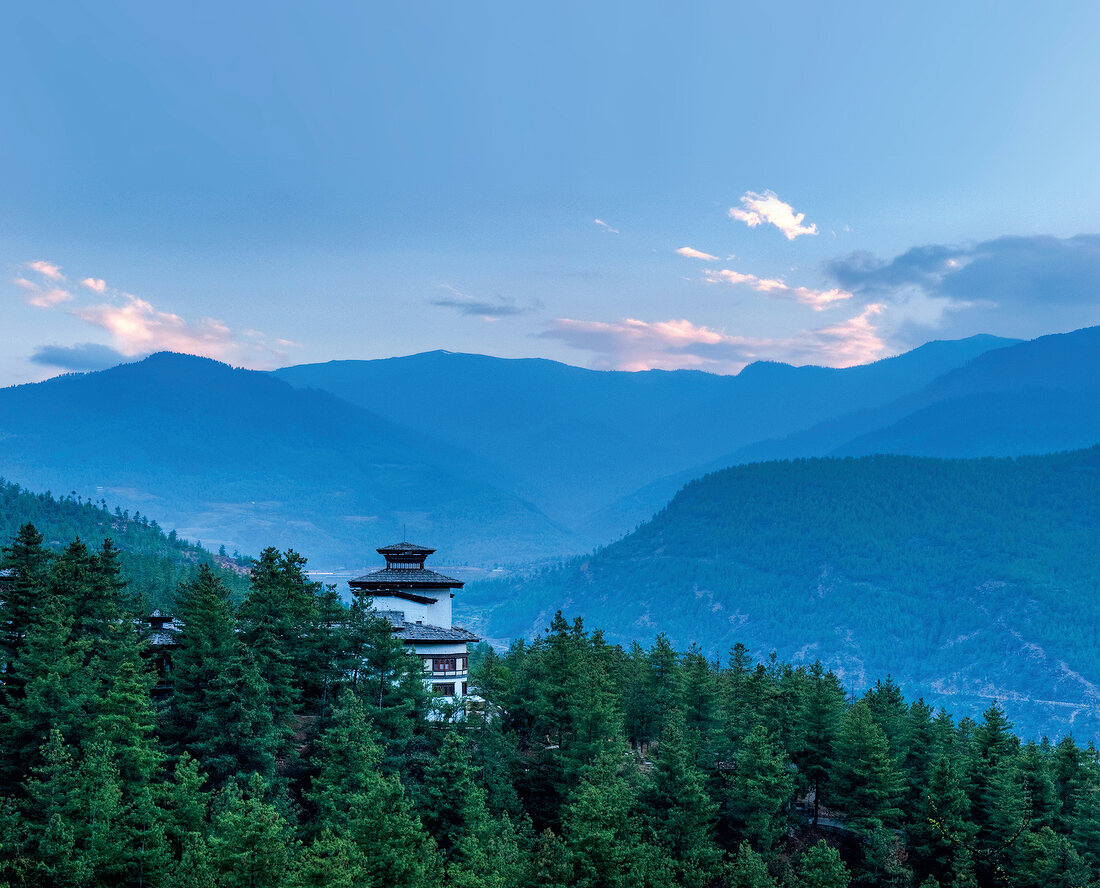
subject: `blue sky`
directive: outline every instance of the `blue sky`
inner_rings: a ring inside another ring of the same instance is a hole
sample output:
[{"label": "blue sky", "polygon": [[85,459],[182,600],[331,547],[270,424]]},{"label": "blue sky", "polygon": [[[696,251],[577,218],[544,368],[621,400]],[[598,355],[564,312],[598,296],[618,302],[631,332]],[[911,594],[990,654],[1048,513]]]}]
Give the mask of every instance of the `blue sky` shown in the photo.
[{"label": "blue sky", "polygon": [[590,367],[690,367],[730,373],[759,358],[839,366],[883,357],[930,340],[986,332],[1025,338],[1100,323],[1100,102],[1099,5],[1087,3],[638,4],[366,3],[12,4],[0,13],[0,165],[1,384],[15,384],[170,348],[260,368],[337,358],[375,358],[440,348],[513,357],[542,356]]}]

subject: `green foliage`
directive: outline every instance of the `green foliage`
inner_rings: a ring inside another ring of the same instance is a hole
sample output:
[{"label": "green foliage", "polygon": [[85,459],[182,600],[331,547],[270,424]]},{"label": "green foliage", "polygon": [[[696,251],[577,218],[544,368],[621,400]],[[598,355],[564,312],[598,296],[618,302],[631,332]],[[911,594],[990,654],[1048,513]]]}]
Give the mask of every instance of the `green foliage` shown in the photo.
[{"label": "green foliage", "polygon": [[[476,651],[474,681],[483,701],[444,720],[426,720],[423,671],[364,600],[347,607],[305,578],[301,556],[269,549],[258,567],[254,594],[238,614],[220,577],[204,567],[178,591],[182,628],[164,680],[159,680],[123,577],[126,556],[74,542],[38,566],[37,594],[8,610],[12,685],[0,698],[0,885],[331,886],[502,888],[702,888],[832,886],[991,888],[1093,885],[1100,876],[1100,754],[1069,739],[1021,745],[1003,708],[989,705],[980,722],[935,714],[922,699],[910,704],[889,677],[850,703],[837,677],[819,664],[795,667],[772,656],[754,665],[745,646],[735,644],[727,665],[708,661],[697,647],[678,653],[666,637],[626,650],[558,613],[544,635],[499,653]],[[41,553],[34,533],[24,528],[11,548],[30,566]]]},{"label": "green foliage", "polygon": [[797,884],[802,888],[848,888],[851,877],[849,872],[836,849],[829,847],[824,841],[820,841],[803,854],[797,865]]},{"label": "green foliage", "polygon": [[[122,572],[131,596],[147,610],[158,608],[172,610],[177,585],[193,578],[201,564],[209,564],[237,596],[243,596],[248,582],[228,559],[217,562],[211,554],[200,546],[179,538],[174,531],[167,533],[150,518],[117,509],[111,511],[103,501],[98,502],[73,496],[54,497],[49,493],[33,493],[0,477],[0,540],[13,540],[11,547],[6,547],[0,568],[26,568],[24,548],[29,541],[22,538],[21,526],[29,525],[41,538],[41,545],[46,553],[55,556],[63,547],[63,542],[79,538],[95,548],[109,537],[123,555]],[[23,581],[17,581],[17,589],[34,588],[34,577],[41,577],[41,563],[32,561],[34,566]]]},{"label": "green foliage", "polygon": [[[499,582],[473,584],[464,591],[465,605],[485,615],[495,636],[529,633],[531,617],[569,599],[588,625],[601,625],[609,639],[627,645],[637,637],[639,615],[648,613],[678,651],[696,642],[708,657],[729,648],[731,628],[757,658],[774,651],[787,660],[820,659],[827,667],[846,675],[894,676],[911,694],[976,715],[989,703],[979,695],[989,686],[1011,689],[1016,697],[1049,700],[1052,686],[1059,687],[1057,699],[1075,707],[1016,703],[1013,717],[1029,736],[1068,731],[1065,713],[1075,712],[1072,730],[1095,732],[1100,724],[1087,697],[1061,683],[1059,661],[1092,681],[1100,674],[1100,612],[1093,594],[1100,581],[1100,448],[1068,453],[1010,459],[929,459],[895,456],[798,460],[736,466],[690,482],[659,514],[619,541],[562,565]],[[1033,653],[1025,667],[1005,651],[1021,651],[1021,637]],[[631,739],[652,739],[660,733],[648,728],[643,738],[630,723]],[[949,697],[937,679],[950,675],[955,690]],[[896,740],[892,726],[882,723],[889,742]]]}]

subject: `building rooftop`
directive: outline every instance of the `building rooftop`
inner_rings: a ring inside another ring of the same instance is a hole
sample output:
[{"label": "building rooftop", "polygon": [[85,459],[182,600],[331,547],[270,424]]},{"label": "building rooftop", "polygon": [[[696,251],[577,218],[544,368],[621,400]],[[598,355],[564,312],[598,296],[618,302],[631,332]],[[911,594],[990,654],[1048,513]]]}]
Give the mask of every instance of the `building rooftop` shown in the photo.
[{"label": "building rooftop", "polygon": [[436,587],[461,588],[465,583],[425,568],[398,568],[387,566],[387,567],[361,576],[348,582],[353,588],[398,587]]},{"label": "building rooftop", "polygon": [[405,641],[434,642],[467,642],[471,643],[479,641],[479,637],[460,627],[447,628],[406,621],[404,611],[380,610],[375,613],[389,621],[396,637]]},{"label": "building rooftop", "polygon": [[380,554],[384,555],[405,553],[425,556],[433,554],[436,550],[432,548],[423,547],[406,541],[405,541],[378,548],[376,551]]}]

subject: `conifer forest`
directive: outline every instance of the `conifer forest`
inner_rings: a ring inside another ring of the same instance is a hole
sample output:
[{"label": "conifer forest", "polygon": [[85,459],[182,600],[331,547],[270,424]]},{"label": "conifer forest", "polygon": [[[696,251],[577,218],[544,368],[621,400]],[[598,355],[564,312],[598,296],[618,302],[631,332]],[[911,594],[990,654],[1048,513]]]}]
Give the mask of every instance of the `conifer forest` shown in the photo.
[{"label": "conifer forest", "polygon": [[1021,743],[1006,711],[993,703],[978,721],[934,710],[884,676],[856,699],[820,664],[794,668],[774,657],[757,663],[740,643],[716,659],[696,647],[676,651],[661,634],[647,647],[609,644],[598,629],[558,614],[541,635],[499,652],[483,644],[472,651],[469,704],[428,696],[419,659],[408,652],[367,599],[345,604],[333,588],[310,581],[301,555],[268,547],[252,565],[248,587],[235,591],[206,563],[180,582],[173,606],[182,626],[168,664],[150,641],[147,604],[127,577],[126,558],[109,539],[91,548],[78,538],[54,549],[29,522],[8,537],[0,564],[6,576],[0,620],[0,884],[7,886],[420,886],[730,888],[882,886],[1083,886],[1100,884],[1100,754],[1068,736]]}]

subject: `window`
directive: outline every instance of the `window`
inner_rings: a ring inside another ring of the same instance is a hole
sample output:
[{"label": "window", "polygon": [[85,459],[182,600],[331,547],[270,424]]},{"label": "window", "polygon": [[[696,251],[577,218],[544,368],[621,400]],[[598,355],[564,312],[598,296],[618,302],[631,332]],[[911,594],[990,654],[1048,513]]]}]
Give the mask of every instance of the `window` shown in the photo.
[{"label": "window", "polygon": [[433,671],[438,672],[456,671],[456,658],[452,656],[448,658],[442,658],[438,657],[433,659]]},{"label": "window", "polygon": [[463,696],[467,696],[468,694],[468,683],[466,682],[462,682],[462,692]]},{"label": "window", "polygon": [[438,696],[454,696],[455,692],[455,683],[437,683],[433,685],[433,692]]}]

